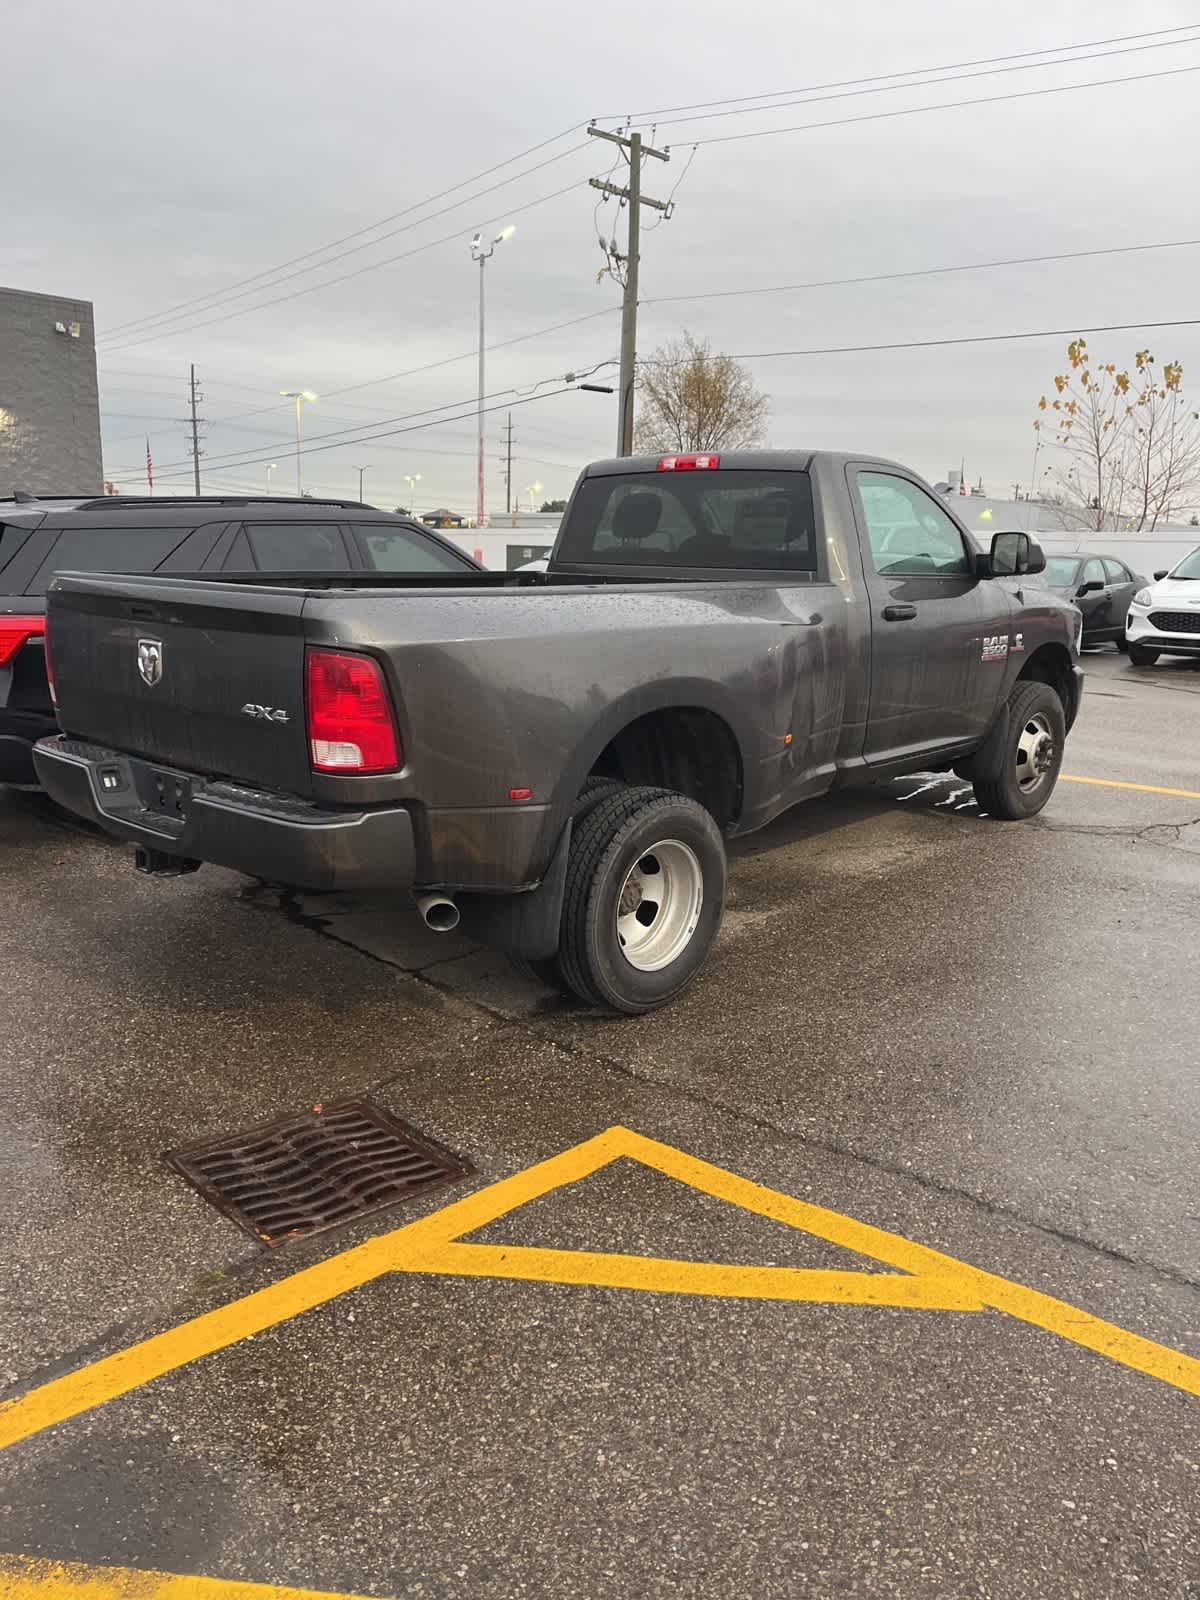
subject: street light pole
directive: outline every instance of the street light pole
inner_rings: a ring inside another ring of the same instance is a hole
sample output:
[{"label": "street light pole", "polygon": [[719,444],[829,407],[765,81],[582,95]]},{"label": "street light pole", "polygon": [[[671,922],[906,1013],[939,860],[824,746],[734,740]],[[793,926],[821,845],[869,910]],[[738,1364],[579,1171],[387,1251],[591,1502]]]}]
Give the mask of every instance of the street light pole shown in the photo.
[{"label": "street light pole", "polygon": [[358,497],[360,504],[363,500],[363,487],[364,475],[370,464],[358,466],[357,470],[359,475],[359,486]]},{"label": "street light pole", "polygon": [[404,475],[404,480],[409,486],[411,505],[410,503],[409,512],[415,519],[418,515],[415,510],[415,500],[416,484],[421,481],[422,475],[418,473],[410,475]]},{"label": "street light pole", "polygon": [[272,495],[271,479],[271,475],[277,468],[277,464],[271,463],[266,466],[266,492],[268,497]]},{"label": "street light pole", "polygon": [[511,237],[516,227],[510,224],[494,237],[486,250],[482,245],[481,236],[478,232],[471,241],[471,256],[479,265],[478,372],[478,390],[477,421],[478,429],[476,526],[482,528],[485,521],[485,436],[484,413],[485,383],[485,267],[497,244]]},{"label": "street light pole", "polygon": [[301,462],[302,440],[302,402],[307,401],[312,402],[317,400],[318,396],[315,392],[306,389],[302,391],[279,391],[282,397],[294,399],[295,403],[296,451],[296,483],[297,497],[302,497],[302,469]]}]

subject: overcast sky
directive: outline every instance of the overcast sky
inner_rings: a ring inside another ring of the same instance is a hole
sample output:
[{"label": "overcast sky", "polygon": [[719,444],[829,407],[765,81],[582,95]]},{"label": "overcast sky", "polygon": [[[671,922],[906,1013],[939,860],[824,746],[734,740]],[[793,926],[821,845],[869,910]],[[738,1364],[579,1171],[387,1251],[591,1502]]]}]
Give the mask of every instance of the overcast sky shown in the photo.
[{"label": "overcast sky", "polygon": [[[773,294],[729,295],[730,291],[1195,238],[1197,122],[1200,44],[1150,36],[1102,46],[1096,41],[1198,24],[1200,5],[1163,0],[1018,0],[986,8],[949,0],[842,0],[837,6],[695,0],[648,3],[387,4],[384,0],[208,0],[199,8],[139,0],[7,0],[0,142],[7,155],[0,215],[0,284],[95,301],[107,475],[140,488],[148,433],[159,480],[187,487],[185,409],[188,362],[203,378],[207,486],[260,488],[272,460],[278,489],[295,487],[292,411],[278,390],[310,387],[322,397],[306,411],[305,487],[319,494],[356,493],[362,463],[367,497],[384,506],[409,502],[403,475],[421,473],[417,507],[473,508],[478,273],[468,254],[472,232],[517,223],[488,268],[488,344],[521,339],[488,355],[487,387],[498,407],[618,353],[618,298],[595,239],[617,220],[586,183],[610,168],[614,148],[582,133],[587,118],[639,115],[673,159],[646,163],[645,189],[664,198],[678,181],[675,215],[643,240],[640,353],[685,326],[746,361],[772,403],[771,444],[848,448],[897,457],[936,480],[959,461],[995,495],[1030,481],[1033,404],[1061,363],[1065,338],[854,354],[766,356],[761,353],[1195,317],[1200,246]],[[577,391],[514,406],[514,485],[566,495],[582,461],[613,452],[615,399]],[[1110,57],[1035,67],[900,89],[844,81],[965,63],[1083,44]],[[1182,360],[1200,395],[1200,328],[1091,335],[1092,347],[1125,362],[1140,345]],[[792,90],[825,96],[798,106],[666,122],[662,109]],[[950,101],[958,108],[706,144],[701,142]],[[502,409],[489,415],[489,508],[502,507]],[[1039,88],[1168,73],[1108,87],[978,103]],[[320,450],[321,434],[411,430]],[[559,140],[485,177],[487,169],[559,134]],[[558,333],[539,331],[602,312]]]}]

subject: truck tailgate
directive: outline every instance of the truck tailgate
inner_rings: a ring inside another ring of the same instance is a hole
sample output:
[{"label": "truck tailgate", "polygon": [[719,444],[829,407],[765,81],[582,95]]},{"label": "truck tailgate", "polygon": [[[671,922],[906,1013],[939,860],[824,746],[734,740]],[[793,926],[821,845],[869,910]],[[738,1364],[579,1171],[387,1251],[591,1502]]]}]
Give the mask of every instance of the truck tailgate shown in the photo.
[{"label": "truck tailgate", "polygon": [[66,732],[174,767],[300,795],[310,794],[312,783],[306,736],[304,690],[303,590],[188,580],[63,575],[51,587],[48,606],[51,656],[60,723]]}]

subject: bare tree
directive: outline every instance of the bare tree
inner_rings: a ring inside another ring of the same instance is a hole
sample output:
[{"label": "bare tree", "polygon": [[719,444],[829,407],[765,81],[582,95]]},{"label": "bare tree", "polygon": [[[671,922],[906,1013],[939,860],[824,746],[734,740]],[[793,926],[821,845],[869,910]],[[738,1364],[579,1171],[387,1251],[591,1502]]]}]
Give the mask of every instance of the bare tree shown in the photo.
[{"label": "bare tree", "polygon": [[709,340],[698,341],[685,329],[680,337],[666,342],[638,367],[638,412],[635,430],[636,449],[649,453],[664,451],[705,451],[752,446],[762,442],[770,401],[756,387],[748,371],[727,354],[713,354]]},{"label": "bare tree", "polygon": [[1086,340],[1080,337],[1067,346],[1069,370],[1054,376],[1055,397],[1041,396],[1034,428],[1040,433],[1052,430],[1052,441],[1063,453],[1068,465],[1053,469],[1051,500],[1069,524],[1098,531],[1111,527],[1145,532],[1194,503],[1200,494],[1200,414],[1191,410],[1182,392],[1183,367],[1179,362],[1167,362],[1160,370],[1148,349],[1136,352],[1133,373],[1110,362],[1093,366]]}]

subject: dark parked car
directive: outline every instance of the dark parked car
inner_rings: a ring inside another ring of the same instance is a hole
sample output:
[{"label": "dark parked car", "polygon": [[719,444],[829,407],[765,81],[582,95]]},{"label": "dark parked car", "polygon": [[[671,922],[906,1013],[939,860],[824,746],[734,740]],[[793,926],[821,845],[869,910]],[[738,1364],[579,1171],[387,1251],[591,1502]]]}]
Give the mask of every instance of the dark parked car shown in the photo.
[{"label": "dark parked car", "polygon": [[0,500],[0,782],[35,784],[32,743],[56,728],[44,666],[45,589],[56,570],[161,574],[395,572],[407,575],[457,573],[465,576],[481,570],[469,556],[428,528],[356,502],[275,497],[132,498],[71,496],[38,498],[25,495]]},{"label": "dark parked car", "polygon": [[1073,555],[1048,557],[1044,581],[1054,593],[1076,605],[1083,616],[1083,645],[1088,646],[1111,640],[1119,650],[1125,651],[1126,615],[1133,597],[1146,581],[1115,558],[1082,552]]},{"label": "dark parked car", "polygon": [[591,1004],[635,1014],[672,1000],[699,971],[720,923],[725,893],[725,837],[749,833],[811,795],[934,767],[967,777],[992,818],[1029,818],[1050,798],[1079,700],[1078,613],[1036,581],[1045,557],[1028,533],[997,533],[985,555],[922,480],[897,464],[816,451],[737,451],[620,459],[592,464],[577,483],[546,572],[330,581],[59,575],[50,592],[50,647],[62,735],[38,742],[37,770],[54,798],[136,845],[142,870],[175,876],[209,860],[274,881],[314,888],[414,892],[427,924],[500,946]]}]

